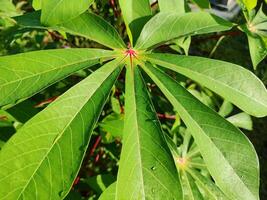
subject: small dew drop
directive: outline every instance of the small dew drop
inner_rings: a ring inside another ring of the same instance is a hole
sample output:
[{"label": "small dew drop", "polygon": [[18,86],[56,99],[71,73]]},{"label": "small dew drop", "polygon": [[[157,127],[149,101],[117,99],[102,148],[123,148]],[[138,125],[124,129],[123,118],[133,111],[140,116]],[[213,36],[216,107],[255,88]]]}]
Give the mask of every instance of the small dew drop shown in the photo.
[{"label": "small dew drop", "polygon": [[156,170],[156,168],[157,167],[153,166],[152,165],[151,170],[155,171],[153,170]]},{"label": "small dew drop", "polygon": [[151,191],[153,192],[151,193],[155,193],[155,189],[153,187]]}]

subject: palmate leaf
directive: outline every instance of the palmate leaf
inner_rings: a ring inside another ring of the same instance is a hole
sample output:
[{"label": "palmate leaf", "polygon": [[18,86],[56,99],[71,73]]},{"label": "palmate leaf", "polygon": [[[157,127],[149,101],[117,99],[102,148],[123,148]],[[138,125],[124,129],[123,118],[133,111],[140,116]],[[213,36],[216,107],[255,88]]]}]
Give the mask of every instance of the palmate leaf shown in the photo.
[{"label": "palmate leaf", "polygon": [[123,41],[118,33],[114,27],[113,27],[107,22],[102,18],[92,13],[87,12],[69,21],[62,24],[58,25],[59,29],[70,33],[75,35],[79,35],[93,40],[108,47],[117,49],[120,48],[125,48],[125,45]]},{"label": "palmate leaf", "polygon": [[261,81],[251,72],[237,65],[229,63],[222,61],[198,57],[188,56],[182,56],[171,54],[146,54],[147,59],[163,67],[170,69],[186,76],[193,80],[198,82],[208,88],[217,93],[229,101],[232,102],[247,113],[258,117],[262,117],[267,115],[267,91],[265,87]]},{"label": "palmate leaf", "polygon": [[180,184],[174,161],[166,143],[153,107],[144,82],[137,66],[132,67],[128,66],[126,77],[126,83],[125,126],[123,138],[123,144],[117,181],[116,200],[133,199],[176,199],[178,200],[182,198],[182,193]]},{"label": "palmate leaf", "polygon": [[229,198],[234,200],[238,199],[249,200],[255,200],[259,199],[259,164],[257,155],[251,143],[242,132],[215,112],[203,104],[193,96],[184,88],[178,84],[175,80],[161,71],[148,64],[144,69],[170,101],[183,120],[193,136],[196,143],[206,164],[209,171],[216,183],[225,194]]},{"label": "palmate leaf", "polygon": [[125,44],[116,30],[116,29],[107,22],[102,18],[92,13],[86,12],[76,17],[75,18],[64,23],[53,26],[45,26],[41,24],[40,19],[41,12],[37,11],[32,13],[27,14],[14,18],[20,28],[25,29],[50,29],[59,31],[63,31],[80,36],[90,39],[113,49],[125,48]]},{"label": "palmate leaf", "polygon": [[109,59],[116,54],[115,52],[95,49],[62,49],[60,50],[50,50],[38,51],[14,55],[2,57],[0,57],[0,75],[1,73],[0,82],[0,106],[16,103],[18,100],[29,97],[43,89],[58,81],[79,70],[89,67],[98,63],[103,59]]},{"label": "palmate leaf", "polygon": [[120,7],[122,11],[122,13],[127,30],[128,35],[132,46],[134,42],[137,38],[143,26],[147,21],[149,17],[152,13],[150,6],[150,1],[148,0],[123,0],[119,0]]},{"label": "palmate leaf", "polygon": [[41,5],[42,3],[42,11],[41,20],[43,24],[48,25],[53,25],[60,24],[64,22],[74,18],[78,16],[84,12],[89,8],[89,5],[94,1],[92,0],[56,0],[58,1],[52,0],[42,0]]},{"label": "palmate leaf", "polygon": [[174,12],[164,12],[156,15],[149,21],[147,23],[144,27],[138,39],[135,47],[138,49],[146,49],[151,47],[168,41],[174,39],[184,36],[203,34],[208,33],[228,30],[232,28],[233,24],[207,12],[193,12],[181,14]]},{"label": "palmate leaf", "polygon": [[90,76],[69,90],[50,105],[43,111],[39,113],[24,125],[5,145],[0,154],[0,200],[31,199],[63,199],[69,191],[80,167],[82,159],[87,148],[91,133],[112,87],[120,72],[119,61],[115,60],[107,64],[95,72]]}]

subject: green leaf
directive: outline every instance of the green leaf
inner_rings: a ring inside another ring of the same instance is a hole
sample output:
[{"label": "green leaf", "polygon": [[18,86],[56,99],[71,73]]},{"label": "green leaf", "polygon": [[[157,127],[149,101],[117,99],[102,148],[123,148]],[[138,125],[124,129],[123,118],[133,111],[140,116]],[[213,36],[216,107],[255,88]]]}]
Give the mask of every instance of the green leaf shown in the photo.
[{"label": "green leaf", "polygon": [[92,13],[87,12],[73,19],[58,26],[61,30],[68,32],[75,35],[79,35],[88,38],[106,46],[112,48],[116,49],[121,48],[125,48],[125,45],[123,41],[118,33],[114,27],[113,27],[107,22],[102,18]]},{"label": "green leaf", "polygon": [[123,133],[123,129],[124,125],[123,115],[117,114],[110,114],[112,115],[108,115],[99,125],[103,130],[110,134],[114,137],[117,137],[122,138]]},{"label": "green leaf", "polygon": [[64,49],[60,50],[52,50],[38,51],[14,55],[2,57],[0,57],[0,106],[16,103],[18,100],[30,97],[31,96],[54,83],[68,76],[76,71],[86,68],[99,63],[100,59],[104,59],[112,57],[116,53],[109,51],[94,49]]},{"label": "green leaf", "polygon": [[184,199],[187,200],[204,200],[204,199],[201,194],[195,182],[195,181],[190,174],[184,171],[183,170],[181,177],[181,179],[184,184],[183,183]]},{"label": "green leaf", "polygon": [[46,109],[39,113],[24,125],[5,145],[0,154],[0,199],[4,200],[7,199],[54,199],[52,200],[62,199],[67,195],[77,174],[79,169],[90,139],[91,133],[95,125],[110,91],[120,72],[120,68],[118,68],[119,61],[115,60],[107,64],[69,90],[46,108]]},{"label": "green leaf", "polygon": [[137,66],[130,68],[132,66],[128,66],[126,77],[126,88],[125,121],[122,150],[117,181],[116,199],[182,199],[182,192],[175,164],[170,151],[167,145],[154,109],[152,105],[143,79]]},{"label": "green leaf", "polygon": [[142,31],[140,36],[137,41],[136,48],[141,49],[146,49],[159,44],[184,36],[195,35],[209,33],[214,32],[225,31],[231,29],[233,25],[229,22],[222,19],[212,14],[205,12],[193,12],[182,14],[177,13],[173,12],[168,13],[164,12],[158,14],[151,19],[144,27]]},{"label": "green leaf", "polygon": [[115,182],[109,186],[101,195],[98,200],[115,200],[116,196],[116,182]]},{"label": "green leaf", "polygon": [[134,41],[138,36],[141,30],[141,29],[146,22],[150,15],[152,14],[150,6],[150,1],[148,0],[119,0],[120,7],[122,11],[122,13],[127,30],[128,34],[130,40],[132,45]]},{"label": "green leaf", "polygon": [[116,180],[114,176],[110,174],[101,174],[96,176],[85,178],[87,179],[81,180],[85,183],[98,194],[100,194],[105,190]]},{"label": "green leaf", "polygon": [[160,8],[160,12],[167,12],[176,11],[178,13],[185,13],[186,8],[186,4],[185,0],[158,0],[159,8]]},{"label": "green leaf", "polygon": [[257,0],[238,0],[239,4],[240,4],[242,9],[246,9],[245,8],[249,11],[255,8],[257,4]]},{"label": "green leaf", "polygon": [[245,135],[238,129],[215,112],[203,104],[193,96],[186,89],[181,86],[172,78],[161,71],[149,65],[146,65],[145,70],[169,100],[183,120],[194,139],[201,153],[209,171],[216,183],[229,199],[255,200],[259,200],[259,164],[256,152],[253,146]]},{"label": "green leaf", "polygon": [[193,80],[198,82],[223,97],[227,100],[233,103],[246,112],[251,115],[259,117],[267,116],[267,91],[263,83],[251,72],[237,65],[229,63],[222,61],[198,57],[188,56],[182,56],[171,54],[146,54],[147,59],[161,66],[175,71],[186,76],[187,76]]},{"label": "green leaf", "polygon": [[253,128],[253,123],[251,117],[247,113],[241,112],[243,113],[239,113],[235,115],[228,117],[227,120],[237,127],[242,128],[248,130],[252,130]]},{"label": "green leaf", "polygon": [[37,10],[41,9],[42,5],[41,7],[42,3],[42,0],[33,0],[32,3],[33,8],[36,10]]},{"label": "green leaf", "polygon": [[193,1],[199,8],[204,9],[210,9],[210,4],[209,0],[193,0]]},{"label": "green leaf", "polygon": [[248,22],[247,25],[244,25],[240,26],[241,30],[245,32],[247,34],[249,46],[250,53],[253,66],[254,69],[256,69],[258,64],[267,56],[267,17],[263,11],[261,7],[260,9],[257,13],[253,18],[253,19]]},{"label": "green leaf", "polygon": [[1,0],[0,3],[0,17],[2,13],[3,14],[7,16],[11,16],[9,17],[17,15],[15,6],[14,5],[11,0]]},{"label": "green leaf", "polygon": [[187,169],[187,171],[193,178],[196,182],[200,189],[201,187],[204,192],[205,192],[204,199],[214,200],[218,200],[220,199],[224,200],[228,200],[228,199],[223,193],[215,184],[210,178],[209,176],[207,177],[202,175],[201,172],[198,171],[194,169]]},{"label": "green leaf", "polygon": [[125,44],[118,33],[114,27],[113,27],[107,22],[102,18],[92,13],[87,12],[82,14],[75,18],[64,23],[53,26],[47,27],[43,26],[40,22],[40,13],[39,11],[27,14],[14,18],[18,24],[21,28],[40,29],[51,29],[59,31],[64,31],[72,34],[81,36],[90,39],[106,46],[114,49],[118,49],[125,48]]},{"label": "green leaf", "polygon": [[233,105],[229,102],[225,100],[224,101],[219,110],[218,113],[220,115],[223,117],[225,117],[229,115],[233,110],[234,109]]},{"label": "green leaf", "polygon": [[55,25],[60,24],[66,21],[68,21],[78,16],[87,10],[93,1],[94,0],[79,0],[77,3],[77,0],[57,0],[55,3],[55,0],[42,0],[42,9],[41,22],[46,25]]},{"label": "green leaf", "polygon": [[253,69],[257,69],[257,67],[260,63],[267,55],[267,38],[266,41],[261,38],[260,36],[256,35],[247,34],[249,47],[250,56],[252,61],[253,67]]}]

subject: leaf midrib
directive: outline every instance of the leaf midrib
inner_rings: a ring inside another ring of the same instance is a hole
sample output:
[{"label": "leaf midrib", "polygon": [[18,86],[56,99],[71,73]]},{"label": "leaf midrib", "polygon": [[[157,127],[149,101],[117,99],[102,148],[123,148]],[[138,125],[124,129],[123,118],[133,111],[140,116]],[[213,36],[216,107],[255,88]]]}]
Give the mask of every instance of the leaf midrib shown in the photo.
[{"label": "leaf midrib", "polygon": [[161,80],[158,79],[156,75],[148,69],[146,68],[144,68],[148,70],[150,75],[152,74],[153,80],[157,80],[158,85],[161,89],[161,90],[166,92],[167,93],[166,96],[172,97],[168,100],[171,101],[174,106],[180,108],[180,111],[184,111],[179,113],[180,115],[184,115],[181,113],[185,113],[185,114],[199,130],[201,130],[203,136],[206,136],[206,138],[210,143],[217,151],[220,155],[220,156],[231,169],[235,172],[236,176],[241,184],[244,185],[248,192],[256,199],[254,195],[247,187],[247,185],[245,185],[239,176],[230,164],[229,162],[224,156],[221,152],[213,142],[205,133],[205,132],[191,116],[187,111],[178,101],[172,93],[165,87],[164,86]]},{"label": "leaf midrib", "polygon": [[[251,97],[245,95],[245,93],[239,92],[241,91],[234,89],[236,88],[231,88],[231,87],[227,85],[222,82],[220,82],[213,78],[209,76],[205,76],[204,74],[191,70],[188,69],[174,64],[163,61],[158,59],[147,57],[149,61],[150,60],[157,60],[154,62],[158,61],[158,63],[163,63],[161,66],[169,69],[173,71],[176,71],[172,69],[174,68],[178,68],[182,71],[189,72],[202,77],[205,78],[209,79],[211,81],[215,82],[220,85],[227,87],[230,90],[238,93],[242,96],[248,98],[252,101],[261,105],[267,109],[267,105],[265,105],[261,102],[257,101]],[[181,72],[177,72],[182,74],[184,74]],[[172,67],[167,67],[168,65]],[[167,66],[164,66],[165,65]]]},{"label": "leaf midrib", "polygon": [[62,137],[62,136],[65,132],[69,126],[81,111],[91,97],[94,96],[95,92],[103,85],[108,78],[109,77],[111,76],[112,72],[106,76],[105,81],[104,79],[98,87],[99,88],[95,88],[94,92],[92,92],[90,96],[88,96],[84,102],[70,120],[67,125],[66,125],[58,136],[56,136],[56,140],[52,143],[51,148],[49,148],[47,152],[44,156],[44,157],[39,163],[36,169],[33,173],[32,176],[29,177],[29,181],[27,183],[23,188],[23,189],[20,193],[17,199],[18,200],[26,189],[30,183],[34,176],[37,172],[44,161],[47,158],[54,147]]}]

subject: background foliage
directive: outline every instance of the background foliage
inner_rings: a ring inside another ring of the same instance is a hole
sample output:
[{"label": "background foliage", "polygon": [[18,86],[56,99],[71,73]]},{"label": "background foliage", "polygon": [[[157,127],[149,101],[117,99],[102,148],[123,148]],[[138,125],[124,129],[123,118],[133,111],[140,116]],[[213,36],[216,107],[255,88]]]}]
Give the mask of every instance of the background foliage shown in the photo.
[{"label": "background foliage", "polygon": [[[81,169],[72,189],[67,199],[97,199],[104,189],[114,181],[118,170],[118,162],[121,149],[121,139],[123,126],[124,110],[123,106],[124,102],[124,77],[119,77],[115,87],[112,90],[112,96],[101,114],[100,121],[96,129]],[[100,47],[100,45],[86,39],[61,32],[45,31],[14,32],[10,26],[13,23],[10,17],[22,13],[31,12],[33,9],[30,1],[22,0],[13,2],[16,8],[11,7],[7,10],[0,10],[0,55],[7,55],[36,50],[76,47]],[[182,76],[167,72],[172,76],[177,79],[182,81],[189,91],[204,103],[240,126],[253,143],[258,153],[261,165],[261,197],[267,197],[267,138],[265,135],[267,131],[267,118],[257,119],[244,114],[240,114],[240,110],[222,99],[210,91],[191,81]],[[88,70],[82,70],[71,76],[55,84],[38,94],[14,107],[10,108],[7,112],[0,110],[0,147],[21,127],[23,123],[43,109],[60,95],[92,72]],[[249,54],[249,50],[246,36],[237,30],[226,34],[212,34],[194,37],[189,51],[191,55],[198,55],[223,60],[245,66],[250,70],[254,69]],[[164,129],[164,131],[176,135],[178,144],[180,139],[178,133],[183,132],[184,128],[160,91],[151,83],[150,88],[152,93],[153,101]],[[92,4],[92,9],[116,27],[120,34],[124,36],[126,42],[126,33],[128,28],[123,25],[121,14],[117,1],[109,0],[97,0]],[[267,85],[267,59],[259,64],[255,71],[256,75]],[[174,46],[161,46],[158,51],[162,50],[171,52],[183,50]],[[244,22],[244,18],[240,15],[233,19],[237,22]],[[152,10],[157,11],[157,6],[155,3]]]}]

